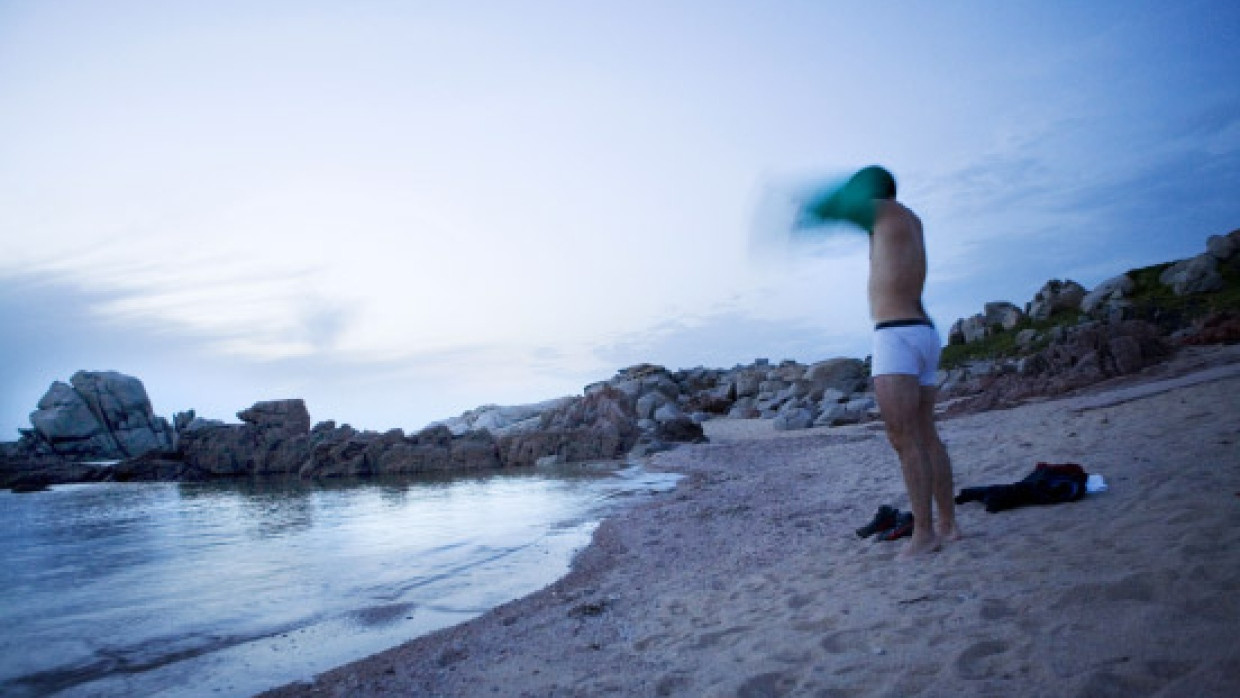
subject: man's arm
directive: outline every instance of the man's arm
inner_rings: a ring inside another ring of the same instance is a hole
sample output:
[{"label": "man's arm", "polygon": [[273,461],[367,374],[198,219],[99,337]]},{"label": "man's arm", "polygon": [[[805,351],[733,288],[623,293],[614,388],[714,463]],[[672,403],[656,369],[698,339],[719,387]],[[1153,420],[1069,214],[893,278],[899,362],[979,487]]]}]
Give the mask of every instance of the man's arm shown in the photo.
[{"label": "man's arm", "polygon": [[827,188],[810,197],[801,209],[796,224],[797,229],[833,222],[848,222],[860,227],[869,233],[873,233],[876,216],[876,208],[872,193],[850,182]]}]

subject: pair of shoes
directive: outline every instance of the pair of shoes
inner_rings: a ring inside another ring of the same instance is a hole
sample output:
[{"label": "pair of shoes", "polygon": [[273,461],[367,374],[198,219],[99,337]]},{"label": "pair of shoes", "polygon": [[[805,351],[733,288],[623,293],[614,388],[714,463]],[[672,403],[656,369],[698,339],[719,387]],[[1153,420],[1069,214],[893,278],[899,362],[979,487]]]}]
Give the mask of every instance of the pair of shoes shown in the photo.
[{"label": "pair of shoes", "polygon": [[897,519],[895,525],[878,533],[876,540],[885,541],[893,541],[903,537],[911,536],[914,528],[914,518],[912,512],[897,512]]},{"label": "pair of shoes", "polygon": [[882,505],[878,509],[871,521],[863,527],[856,529],[856,534],[862,538],[866,538],[877,533],[890,529],[896,525],[899,515],[899,510],[887,505]]}]

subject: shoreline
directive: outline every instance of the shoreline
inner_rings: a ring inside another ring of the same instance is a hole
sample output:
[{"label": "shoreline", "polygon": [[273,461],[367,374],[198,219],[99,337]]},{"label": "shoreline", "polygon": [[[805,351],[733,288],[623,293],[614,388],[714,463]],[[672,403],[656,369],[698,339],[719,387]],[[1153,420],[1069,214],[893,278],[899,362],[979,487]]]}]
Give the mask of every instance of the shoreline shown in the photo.
[{"label": "shoreline", "polygon": [[447,628],[263,696],[476,695],[964,695],[1224,694],[1240,690],[1240,649],[1234,645],[1240,605],[1240,346],[1189,351],[1139,374],[1008,409],[951,417],[940,424],[956,467],[956,488],[1019,481],[1039,462],[1076,462],[1107,479],[1110,491],[1070,504],[988,514],[977,504],[961,505],[958,516],[968,538],[923,561],[895,562],[900,544],[859,540],[853,533],[881,503],[907,507],[893,454],[878,424],[777,433],[762,423],[706,422],[712,442],[652,456],[647,467],[685,474],[678,488],[605,519],[563,579],[463,624]]}]

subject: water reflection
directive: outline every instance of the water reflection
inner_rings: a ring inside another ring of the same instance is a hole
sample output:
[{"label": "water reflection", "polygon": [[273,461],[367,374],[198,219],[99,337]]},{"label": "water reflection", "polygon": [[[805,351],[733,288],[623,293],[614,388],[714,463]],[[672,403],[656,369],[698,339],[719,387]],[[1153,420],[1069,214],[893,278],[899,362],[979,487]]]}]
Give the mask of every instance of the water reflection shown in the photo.
[{"label": "water reflection", "polygon": [[565,572],[571,553],[585,543],[603,509],[626,495],[671,487],[671,479],[631,469],[599,472],[578,468],[551,472],[487,473],[455,478],[440,475],[416,479],[356,481],[249,480],[212,483],[78,485],[30,495],[0,494],[0,525],[11,534],[0,565],[0,628],[0,695],[150,695],[165,691],[179,695],[247,694],[323,670],[452,623],[539,588]]}]

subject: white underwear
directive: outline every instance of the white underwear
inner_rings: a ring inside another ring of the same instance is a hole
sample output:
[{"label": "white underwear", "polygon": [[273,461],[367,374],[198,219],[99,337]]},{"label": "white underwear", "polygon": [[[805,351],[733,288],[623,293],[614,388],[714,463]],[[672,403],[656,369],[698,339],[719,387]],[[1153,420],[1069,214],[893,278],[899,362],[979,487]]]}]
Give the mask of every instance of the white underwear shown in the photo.
[{"label": "white underwear", "polygon": [[876,328],[873,338],[872,359],[872,376],[897,374],[918,376],[920,386],[937,386],[937,371],[941,348],[941,340],[935,327],[927,324],[909,324]]}]

